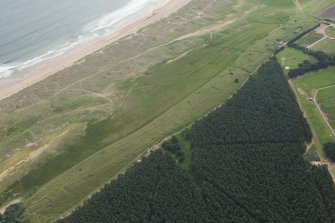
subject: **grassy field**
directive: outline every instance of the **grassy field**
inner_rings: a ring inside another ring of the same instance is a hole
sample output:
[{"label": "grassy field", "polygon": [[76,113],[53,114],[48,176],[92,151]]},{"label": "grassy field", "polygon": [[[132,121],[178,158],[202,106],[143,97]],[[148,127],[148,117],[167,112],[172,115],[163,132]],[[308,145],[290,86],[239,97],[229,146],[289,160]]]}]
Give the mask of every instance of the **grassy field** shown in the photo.
[{"label": "grassy field", "polygon": [[310,32],[296,42],[300,45],[306,47],[314,43],[319,40],[324,36],[320,34],[315,32],[316,31],[312,31]]},{"label": "grassy field", "polygon": [[322,51],[332,56],[335,56],[335,40],[327,39],[324,40],[313,46],[312,50],[318,51]]},{"label": "grassy field", "polygon": [[295,84],[297,87],[302,89],[310,96],[314,95],[313,94],[313,90],[323,88],[328,86],[335,85],[335,69],[333,68],[329,68],[331,69],[324,70],[317,72],[311,73],[306,75],[301,78],[296,79]]},{"label": "grassy field", "polygon": [[[321,109],[326,113],[328,119],[331,126],[335,129],[335,83],[332,87],[325,89],[319,90],[317,98],[318,103],[321,105]],[[334,75],[335,77],[335,73],[334,71]]]},{"label": "grassy field", "polygon": [[[299,64],[303,63],[304,60],[307,60],[313,63],[314,62],[316,62],[316,59],[296,49],[292,48],[286,48],[286,49],[280,52],[277,56],[278,61],[280,62],[282,67],[286,74],[288,73],[290,69],[295,69],[299,67]],[[288,70],[284,68],[288,66],[289,68],[289,70]]]},{"label": "grassy field", "polygon": [[[217,106],[223,103],[242,86],[252,72],[272,54],[279,47],[278,40],[288,41],[301,32],[315,25],[319,21],[295,9],[291,0],[277,1],[266,1],[262,0],[238,1],[233,0],[219,1],[204,0],[192,2],[177,13],[130,36],[97,52],[74,66],[64,70],[31,87],[11,97],[0,102],[0,175],[3,179],[0,183],[0,203],[3,204],[17,198],[21,198],[27,208],[27,217],[34,222],[49,222],[71,211],[89,196],[126,169],[151,147],[170,135],[175,133],[188,126]],[[302,1],[302,6],[317,5],[318,1]],[[215,31],[205,32],[228,22],[231,24]],[[27,159],[35,152],[35,159]],[[200,36],[194,32],[199,30],[203,31]]]},{"label": "grassy field", "polygon": [[335,137],[328,126],[325,121],[320,114],[314,102],[309,98],[313,98],[315,94],[317,89],[319,89],[317,95],[316,100],[325,114],[327,115],[329,123],[334,127],[334,119],[335,121],[334,112],[335,105],[334,100],[334,88],[329,88],[323,89],[323,88],[335,85],[335,68],[329,69],[307,75],[294,81],[294,85],[298,96],[304,111],[310,123],[313,130],[316,149],[323,159],[322,145],[329,142],[335,142]]},{"label": "grassy field", "polygon": [[334,27],[330,27],[328,28],[327,28],[326,32],[328,36],[335,37],[335,28]]},{"label": "grassy field", "polygon": [[323,154],[322,149],[322,145],[328,142],[335,142],[334,135],[333,137],[332,133],[322,117],[321,116],[317,108],[313,102],[307,99],[303,96],[299,95],[299,99],[300,101],[306,116],[308,119],[310,124],[314,131],[313,132],[314,136],[317,137],[316,144],[320,153]]}]

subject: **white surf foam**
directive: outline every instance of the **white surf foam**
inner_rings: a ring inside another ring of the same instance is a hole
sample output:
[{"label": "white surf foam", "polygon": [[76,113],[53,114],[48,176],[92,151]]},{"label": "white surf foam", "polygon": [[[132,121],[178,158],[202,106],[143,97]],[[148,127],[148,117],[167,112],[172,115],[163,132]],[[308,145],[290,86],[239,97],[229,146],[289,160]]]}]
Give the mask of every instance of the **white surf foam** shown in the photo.
[{"label": "white surf foam", "polygon": [[160,7],[170,0],[133,0],[124,7],[120,9],[116,10],[109,14],[105,15],[98,19],[84,26],[81,32],[74,35],[73,40],[62,45],[57,48],[51,49],[47,52],[29,60],[22,62],[17,62],[12,64],[4,65],[0,65],[0,79],[8,78],[17,71],[21,71],[43,62],[65,54],[79,45],[92,40],[98,37],[102,37],[106,35],[109,35],[116,31],[119,28],[137,18],[142,18],[149,15],[156,9]]},{"label": "white surf foam", "polygon": [[151,13],[156,9],[168,2],[168,0],[133,0],[126,5],[126,6],[102,17],[90,23],[84,27],[84,31],[89,31],[90,33],[94,33],[100,35],[107,35],[114,31],[121,26],[129,21],[130,19],[138,17],[140,15],[147,15]]},{"label": "white surf foam", "polygon": [[11,69],[15,68],[15,66],[1,65],[0,66],[0,79],[6,78],[10,76],[11,76],[14,71]]}]

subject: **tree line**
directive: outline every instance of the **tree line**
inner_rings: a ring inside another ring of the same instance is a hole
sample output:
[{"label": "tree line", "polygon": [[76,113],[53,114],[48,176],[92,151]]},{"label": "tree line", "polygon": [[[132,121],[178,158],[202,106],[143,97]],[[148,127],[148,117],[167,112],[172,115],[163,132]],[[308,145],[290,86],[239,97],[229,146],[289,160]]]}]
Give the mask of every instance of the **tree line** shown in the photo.
[{"label": "tree line", "polygon": [[81,207],[75,211],[72,215],[64,219],[57,221],[63,223],[96,222],[98,223],[123,222],[204,222],[208,219],[205,205],[200,191],[191,181],[190,177],[185,174],[176,164],[174,159],[161,151],[157,151],[152,153],[149,157],[145,158],[127,171],[124,175],[119,176],[118,179],[105,186],[100,192],[96,194]]},{"label": "tree line", "polygon": [[327,143],[325,144],[324,144],[323,148],[326,156],[333,162],[335,162],[335,143]]},{"label": "tree line", "polygon": [[318,60],[316,63],[312,63],[308,60],[304,60],[303,63],[299,64],[299,67],[295,69],[290,70],[288,74],[289,77],[292,78],[306,74],[306,73],[315,71],[326,68],[330,66],[334,66],[335,64],[335,57],[332,57],[325,53],[321,51],[314,51],[301,46],[297,44],[291,44],[291,47],[301,51],[306,54],[311,56]]},{"label": "tree line", "polygon": [[17,204],[10,205],[10,206],[6,208],[5,212],[2,215],[0,212],[0,223],[28,223],[28,221],[24,220],[22,216],[24,212],[24,207],[21,203],[17,203]]},{"label": "tree line", "polygon": [[[192,143],[193,160],[191,164],[192,172],[203,181],[203,190],[208,187],[216,190],[208,189],[218,197],[224,195],[234,203],[256,222],[335,222],[335,199],[335,188],[327,169],[323,167],[313,167],[302,158],[305,150],[304,142],[310,142],[312,135],[310,129],[301,111],[277,61],[273,59],[261,67],[256,75],[252,77],[240,91],[224,106],[218,109],[196,123],[186,133],[186,137]],[[217,199],[217,203],[224,202],[228,199]]]},{"label": "tree line", "polygon": [[326,167],[313,167],[302,158],[305,149],[304,142],[311,140],[312,136],[310,129],[301,111],[277,61],[272,59],[260,68],[258,72],[224,105],[197,122],[181,134],[191,143],[192,157],[190,175],[180,169],[176,161],[175,153],[182,150],[175,137],[163,144],[164,150],[155,152],[141,162],[136,164],[116,180],[107,185],[71,215],[58,221],[58,223],[102,222],[322,222],[331,223],[335,221],[335,190],[334,185]]}]

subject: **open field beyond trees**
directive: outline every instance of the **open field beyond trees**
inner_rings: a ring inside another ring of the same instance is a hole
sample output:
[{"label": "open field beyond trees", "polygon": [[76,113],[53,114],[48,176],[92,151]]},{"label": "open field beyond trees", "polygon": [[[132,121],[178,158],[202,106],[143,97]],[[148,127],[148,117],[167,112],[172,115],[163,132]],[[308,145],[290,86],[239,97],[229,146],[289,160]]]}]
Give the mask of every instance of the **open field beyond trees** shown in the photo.
[{"label": "open field beyond trees", "polygon": [[335,56],[335,40],[327,39],[325,39],[323,40],[314,46],[313,47],[312,49],[316,51],[322,51],[332,56]]},{"label": "open field beyond trees", "polygon": [[[322,147],[325,144],[331,142],[335,142],[335,136],[328,125],[324,118],[321,114],[315,103],[316,102],[320,107],[324,115],[331,126],[334,130],[334,119],[335,121],[334,112],[334,105],[335,72],[335,68],[324,70],[317,72],[312,73],[305,76],[294,81],[294,85],[298,96],[306,116],[308,117],[309,121],[314,132],[315,143],[318,152],[322,159],[324,158]],[[315,101],[313,100],[315,97]]]},{"label": "open field beyond trees", "polygon": [[301,8],[310,13],[317,7],[322,10],[333,1],[327,0],[320,3],[316,0],[300,1],[299,8],[290,0],[225,0],[221,1],[205,0],[201,1],[193,0],[185,7],[169,17],[111,45],[80,61],[76,64],[0,102],[0,206],[20,198],[26,207],[26,217],[33,222],[49,222],[67,214],[98,190],[107,182],[115,178],[135,162],[140,160],[142,155],[166,138],[188,126],[231,97],[247,80],[250,75],[280,47],[279,41],[287,42],[300,33],[316,25],[318,20],[300,10]]},{"label": "open field beyond trees", "polygon": [[[306,60],[312,62],[310,63],[315,63],[317,60],[313,57],[306,54],[296,49],[292,48],[287,48],[277,54],[277,58],[286,74],[288,74],[289,70],[291,69],[295,69],[299,67],[299,64],[303,63]],[[287,67],[288,67],[288,69],[284,69]]]},{"label": "open field beyond trees", "polygon": [[326,31],[327,35],[329,35],[330,37],[334,37],[335,39],[335,27],[329,27],[329,29],[328,27]]},{"label": "open field beyond trees", "polygon": [[315,32],[316,31],[312,31],[310,32],[303,37],[297,41],[297,45],[298,44],[302,46],[307,47],[323,38],[323,35],[320,34]]}]

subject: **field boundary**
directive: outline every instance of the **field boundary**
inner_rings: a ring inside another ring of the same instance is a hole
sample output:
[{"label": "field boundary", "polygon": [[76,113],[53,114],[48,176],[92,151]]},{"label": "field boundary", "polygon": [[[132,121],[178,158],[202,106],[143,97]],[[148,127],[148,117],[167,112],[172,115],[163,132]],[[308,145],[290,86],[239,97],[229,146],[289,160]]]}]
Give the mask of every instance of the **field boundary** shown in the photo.
[{"label": "field boundary", "polygon": [[324,87],[317,89],[316,90],[315,94],[313,98],[313,101],[318,109],[319,112],[326,123],[330,129],[334,136],[335,136],[335,132],[331,125],[330,124],[327,118],[321,108],[317,101],[317,95],[320,89],[321,90],[327,89],[335,87],[335,85],[331,85],[331,86]]}]

